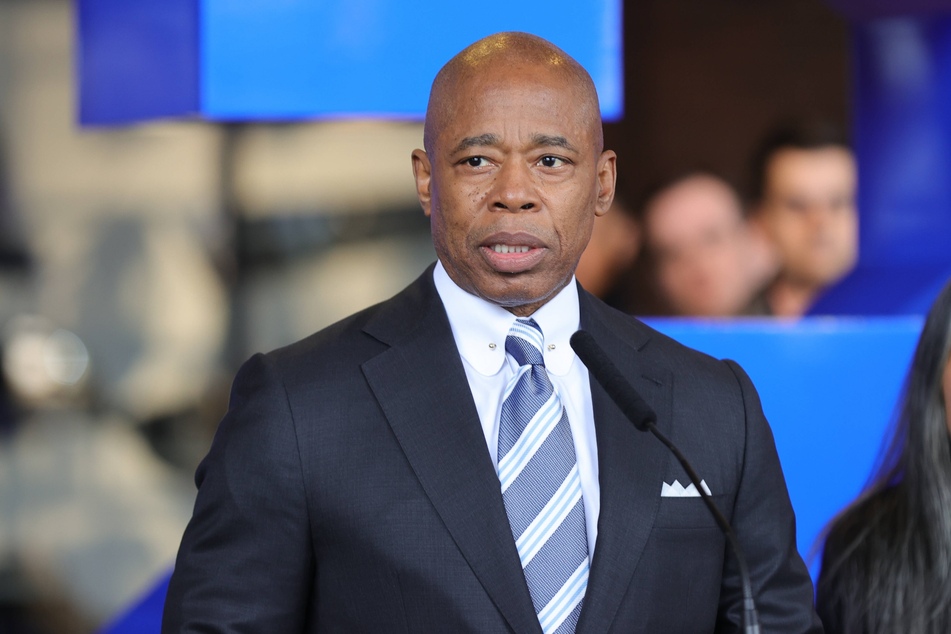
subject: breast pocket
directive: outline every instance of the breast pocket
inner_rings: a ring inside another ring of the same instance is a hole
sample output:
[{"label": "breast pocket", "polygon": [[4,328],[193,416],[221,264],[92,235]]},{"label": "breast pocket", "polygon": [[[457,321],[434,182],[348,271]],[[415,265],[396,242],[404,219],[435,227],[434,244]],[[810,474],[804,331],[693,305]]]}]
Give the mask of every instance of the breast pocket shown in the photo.
[{"label": "breast pocket", "polygon": [[[659,506],[655,526],[659,528],[690,529],[700,529],[717,528],[717,524],[710,510],[700,496],[694,497],[662,497]],[[729,517],[727,505],[730,501],[730,496],[724,495],[713,495],[711,499],[725,517]]]}]

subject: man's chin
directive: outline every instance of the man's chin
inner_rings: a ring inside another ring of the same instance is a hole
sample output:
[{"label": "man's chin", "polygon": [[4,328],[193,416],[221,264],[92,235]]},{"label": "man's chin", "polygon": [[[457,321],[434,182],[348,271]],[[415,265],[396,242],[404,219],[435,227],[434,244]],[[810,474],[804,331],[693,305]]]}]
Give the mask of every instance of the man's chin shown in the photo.
[{"label": "man's chin", "polygon": [[520,316],[526,316],[532,314],[560,291],[566,285],[562,283],[559,287],[548,288],[531,287],[513,288],[511,285],[503,289],[496,288],[484,289],[484,293],[479,293],[480,297],[509,311]]}]

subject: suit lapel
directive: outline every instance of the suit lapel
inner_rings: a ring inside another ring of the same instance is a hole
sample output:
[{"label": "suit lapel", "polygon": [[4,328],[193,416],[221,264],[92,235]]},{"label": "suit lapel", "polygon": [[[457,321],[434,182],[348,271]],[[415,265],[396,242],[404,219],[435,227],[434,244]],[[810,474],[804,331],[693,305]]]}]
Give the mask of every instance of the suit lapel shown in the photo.
[{"label": "suit lapel", "polygon": [[427,271],[411,290],[382,311],[364,330],[372,336],[391,345],[389,349],[364,363],[363,372],[418,479],[460,550],[490,597],[515,632],[540,632],[539,627],[520,565],[502,500],[498,478],[486,448],[485,439],[460,358],[444,310],[431,281],[431,271]]},{"label": "suit lapel", "polygon": [[[660,499],[660,481],[669,457],[666,448],[650,434],[638,431],[613,402],[601,386],[592,380],[591,391],[598,450],[600,493],[600,510],[597,541],[584,605],[577,632],[607,633],[631,583],[633,573],[643,552],[654,522]],[[622,324],[609,324],[610,316],[586,294],[582,292],[582,327],[591,333],[621,372],[657,414],[659,428],[670,434],[672,377],[666,368],[645,365],[641,349],[648,343],[644,333],[634,330],[627,320]]]}]

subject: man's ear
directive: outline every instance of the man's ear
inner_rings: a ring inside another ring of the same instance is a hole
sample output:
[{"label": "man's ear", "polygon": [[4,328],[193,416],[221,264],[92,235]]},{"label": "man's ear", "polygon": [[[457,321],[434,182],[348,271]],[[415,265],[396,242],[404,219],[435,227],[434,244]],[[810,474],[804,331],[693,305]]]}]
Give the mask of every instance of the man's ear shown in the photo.
[{"label": "man's ear", "polygon": [[431,183],[432,167],[428,156],[425,151],[416,148],[412,153],[412,157],[413,171],[416,185],[417,195],[425,215],[428,217],[431,215]]},{"label": "man's ear", "polygon": [[616,153],[611,150],[606,150],[599,156],[597,175],[599,188],[595,212],[597,216],[603,216],[610,208],[614,198],[616,185]]}]

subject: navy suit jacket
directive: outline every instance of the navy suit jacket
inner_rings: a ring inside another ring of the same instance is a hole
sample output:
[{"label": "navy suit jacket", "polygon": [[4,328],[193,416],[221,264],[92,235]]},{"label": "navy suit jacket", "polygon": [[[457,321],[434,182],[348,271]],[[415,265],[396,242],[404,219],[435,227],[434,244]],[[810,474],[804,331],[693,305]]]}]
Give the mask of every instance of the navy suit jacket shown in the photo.
[{"label": "navy suit jacket", "polygon": [[[163,632],[426,632],[540,632],[472,396],[430,269],[402,293],[291,346],[248,360],[235,379],[230,407],[195,478],[199,488],[194,515],[185,532],[166,600]],[[748,559],[763,632],[822,632],[813,608],[811,580],[796,550],[795,522],[773,440],[751,381],[739,367],[692,351],[581,291],[581,322],[656,412],[660,429],[682,448],[712,492],[716,504],[731,521]],[[592,384],[601,502],[598,536],[578,633],[636,632],[653,633],[736,631],[742,623],[740,578],[721,533],[699,497],[661,497],[662,483],[689,482],[678,463],[656,439],[635,429],[596,383]]]}]

